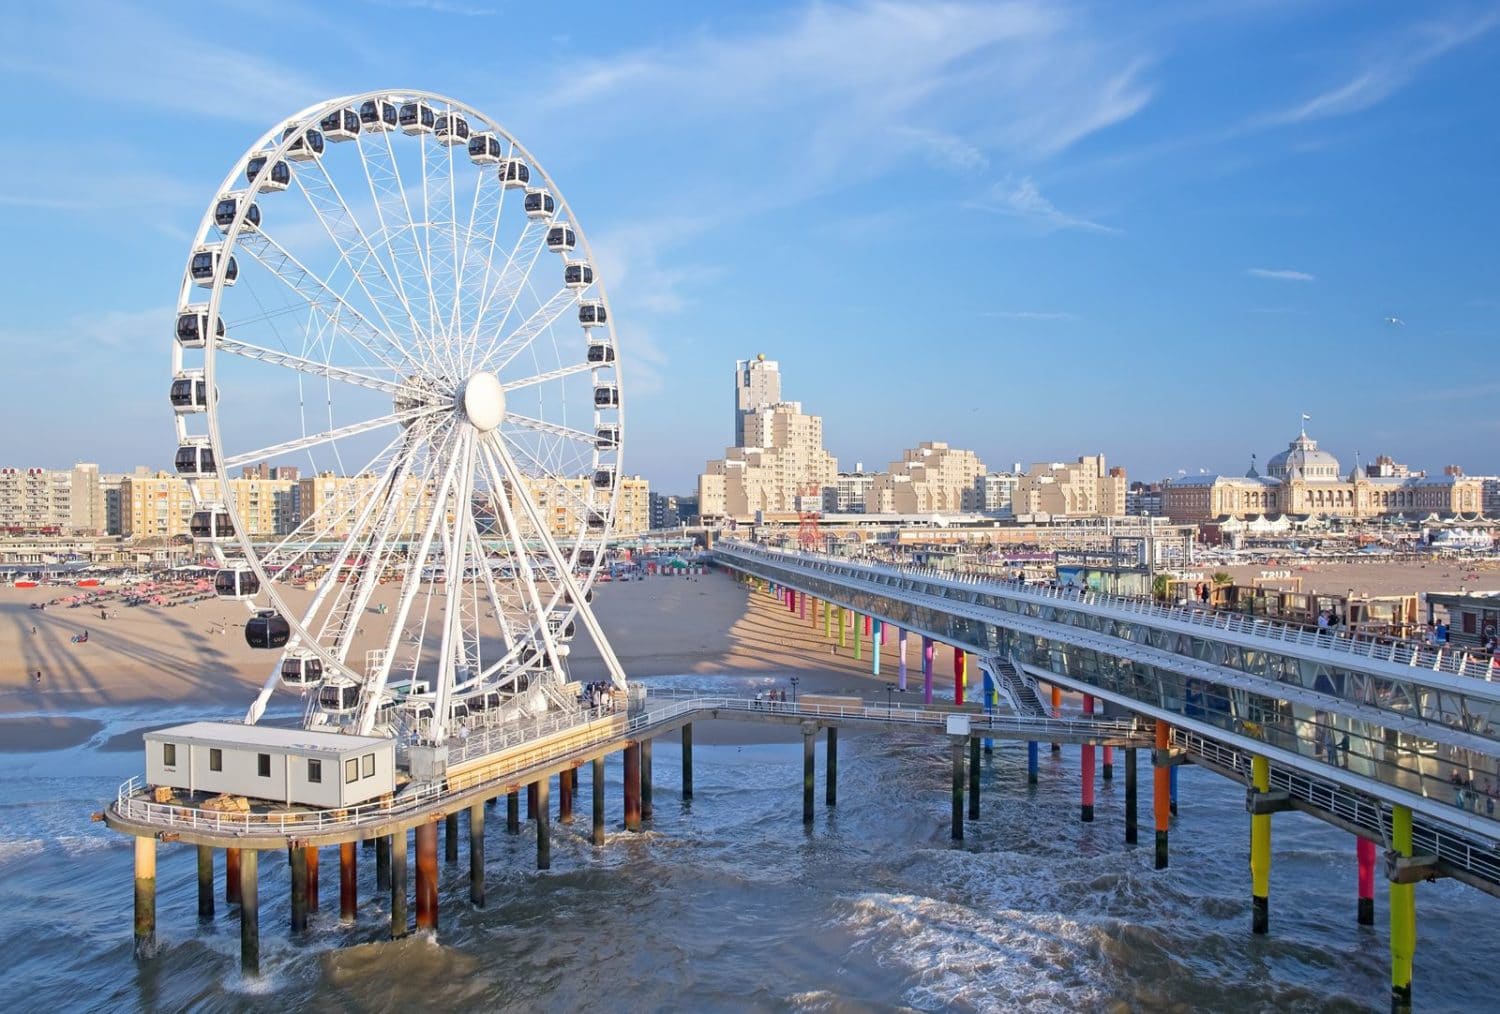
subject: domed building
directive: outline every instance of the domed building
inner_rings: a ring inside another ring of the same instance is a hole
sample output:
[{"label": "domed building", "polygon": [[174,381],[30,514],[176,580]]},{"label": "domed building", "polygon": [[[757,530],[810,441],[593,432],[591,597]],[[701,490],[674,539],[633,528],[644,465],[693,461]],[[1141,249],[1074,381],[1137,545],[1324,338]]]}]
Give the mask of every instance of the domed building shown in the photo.
[{"label": "domed building", "polygon": [[1448,468],[1441,477],[1409,472],[1386,458],[1379,459],[1380,468],[1365,469],[1357,466],[1344,477],[1337,457],[1319,447],[1303,430],[1284,450],[1266,461],[1266,475],[1259,474],[1253,462],[1245,476],[1203,475],[1182,478],[1163,488],[1162,509],[1174,523],[1198,523],[1290,515],[1293,519],[1340,518],[1353,520],[1390,515],[1476,516],[1481,511],[1484,481]]}]

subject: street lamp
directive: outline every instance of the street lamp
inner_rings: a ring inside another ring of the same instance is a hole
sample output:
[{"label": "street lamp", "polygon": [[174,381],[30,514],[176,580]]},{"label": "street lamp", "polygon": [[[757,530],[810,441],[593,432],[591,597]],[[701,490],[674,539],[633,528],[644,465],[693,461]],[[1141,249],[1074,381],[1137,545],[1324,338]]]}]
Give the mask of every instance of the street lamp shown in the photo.
[{"label": "street lamp", "polygon": [[792,689],[792,698],[791,702],[795,707],[796,701],[796,697],[797,687],[800,681],[798,676],[792,676],[789,681]]},{"label": "street lamp", "polygon": [[892,716],[892,699],[893,687],[891,684],[887,684],[885,690],[887,694],[888,714],[888,721]]}]

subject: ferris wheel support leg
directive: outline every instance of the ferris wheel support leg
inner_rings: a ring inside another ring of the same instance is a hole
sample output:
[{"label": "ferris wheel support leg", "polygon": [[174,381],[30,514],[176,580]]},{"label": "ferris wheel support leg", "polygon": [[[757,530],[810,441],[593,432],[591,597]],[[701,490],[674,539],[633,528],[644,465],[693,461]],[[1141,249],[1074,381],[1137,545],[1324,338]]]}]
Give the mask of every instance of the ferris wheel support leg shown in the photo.
[{"label": "ferris wheel support leg", "polygon": [[[517,498],[542,543],[558,574],[560,580],[575,606],[597,648],[616,689],[626,689],[626,677],[622,666],[573,576],[572,571],[535,506],[526,495]],[[503,464],[506,474],[514,476],[521,475],[503,441],[496,439],[491,441],[491,445]],[[500,497],[499,502],[503,510],[509,514],[508,498]],[[543,636],[550,637],[544,623],[542,629]]]}]

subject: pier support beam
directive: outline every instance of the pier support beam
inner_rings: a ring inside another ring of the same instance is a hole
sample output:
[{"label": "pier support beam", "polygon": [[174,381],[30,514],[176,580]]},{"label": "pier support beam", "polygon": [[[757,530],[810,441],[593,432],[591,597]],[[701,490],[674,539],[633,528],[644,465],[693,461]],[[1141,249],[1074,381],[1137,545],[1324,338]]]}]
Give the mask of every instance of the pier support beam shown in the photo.
[{"label": "pier support beam", "polygon": [[376,856],[376,890],[382,891],[391,889],[391,835],[377,837],[375,846]]},{"label": "pier support beam", "polygon": [[[854,659],[858,661],[862,660],[862,647],[864,635],[861,632],[860,622],[861,618],[858,614],[854,614],[853,620],[854,634]],[[868,628],[869,616],[862,617],[866,628]]]},{"label": "pier support beam", "polygon": [[1356,839],[1357,867],[1357,924],[1374,926],[1375,867],[1377,850],[1375,842],[1361,837]]},{"label": "pier support beam", "polygon": [[226,903],[232,905],[241,903],[240,882],[241,850],[237,848],[225,848],[226,866],[225,895]]},{"label": "pier support beam", "polygon": [[[993,716],[994,710],[997,703],[997,691],[993,676],[987,668],[981,667],[982,681],[982,700],[985,716]],[[983,741],[983,752],[987,757],[993,754],[993,739],[987,736]]]},{"label": "pier support beam", "polygon": [[197,849],[198,916],[200,921],[212,921],[215,915],[215,908],[213,866],[213,850],[211,846],[199,845]]},{"label": "pier support beam", "polygon": [[538,813],[536,823],[537,869],[542,870],[549,870],[551,865],[549,796],[550,782],[547,778],[536,782],[538,798]]},{"label": "pier support beam", "polygon": [[289,849],[290,878],[291,882],[290,905],[290,929],[292,933],[299,934],[306,931],[308,923],[308,889],[306,851],[302,848],[294,846]]},{"label": "pier support beam", "polygon": [[[1412,1007],[1412,967],[1416,938],[1415,884],[1392,881],[1389,888],[1391,972],[1391,1014],[1410,1014]],[[1408,806],[1397,805],[1392,807],[1392,851],[1402,857],[1410,857],[1413,853],[1412,811]]]},{"label": "pier support beam", "polygon": [[825,778],[825,803],[827,807],[835,807],[837,803],[837,778],[838,728],[831,726],[827,728],[826,749]]},{"label": "pier support beam", "polygon": [[136,836],[134,841],[134,954],[139,961],[153,957],[156,951],[156,841],[153,837]]},{"label": "pier support beam", "polygon": [[237,892],[240,906],[241,970],[245,976],[258,976],[260,955],[258,909],[258,851],[251,849],[237,850],[236,870],[238,883]]},{"label": "pier support beam", "polygon": [[652,751],[653,741],[648,738],[641,741],[640,750],[640,815],[642,821],[649,821],[654,817],[653,794]]},{"label": "pier support beam", "polygon": [[898,663],[898,681],[897,690],[904,693],[907,688],[907,667],[906,658],[907,632],[906,628],[900,628],[897,635]]},{"label": "pier support beam", "polygon": [[519,793],[516,789],[507,793],[506,826],[506,832],[513,835],[519,833],[520,824],[519,807]]},{"label": "pier support beam", "polygon": [[1137,820],[1137,756],[1135,747],[1126,747],[1125,752],[1125,844],[1136,844],[1138,839]]},{"label": "pier support beam", "polygon": [[395,832],[390,839],[390,891],[391,935],[393,939],[400,939],[408,935],[408,906],[407,897],[408,875],[408,834],[404,829]]},{"label": "pier support beam", "polygon": [[[1061,688],[1053,684],[1050,689],[1052,716],[1054,718],[1060,718],[1062,695]],[[1051,753],[1060,753],[1061,747],[1059,742],[1051,742]]]},{"label": "pier support beam", "polygon": [[933,696],[933,640],[925,635],[922,638],[922,656],[924,705],[931,705]]},{"label": "pier support beam", "polygon": [[952,783],[951,838],[956,841],[962,840],[964,836],[964,794],[966,737],[953,736],[951,745],[952,763]]},{"label": "pier support beam", "polygon": [[319,849],[315,846],[308,846],[306,850],[306,862],[308,873],[308,911],[309,915],[317,913],[320,907],[319,894],[320,881],[319,876]]},{"label": "pier support beam", "polygon": [[881,647],[884,641],[884,628],[881,620],[877,619],[873,621],[873,633],[871,642],[872,652],[872,676],[880,676],[881,652]]},{"label": "pier support beam", "polygon": [[1102,781],[1109,782],[1113,781],[1114,759],[1114,747],[1106,745],[1102,747]]},{"label": "pier support beam", "polygon": [[558,815],[558,821],[562,824],[571,824],[573,820],[574,792],[573,778],[575,773],[574,769],[565,769],[558,774],[558,796],[559,800]]},{"label": "pier support beam", "polygon": [[1170,725],[1158,718],[1155,722],[1155,749],[1153,757],[1153,806],[1155,829],[1155,870],[1166,869],[1168,865],[1168,834],[1170,823]]},{"label": "pier support beam", "polygon": [[485,809],[484,803],[475,803],[469,809],[469,861],[470,901],[476,907],[482,908],[485,904]]},{"label": "pier support beam", "polygon": [[602,756],[594,759],[592,763],[592,829],[591,840],[593,845],[602,847],[605,843],[605,761]]},{"label": "pier support beam", "polygon": [[962,706],[965,702],[965,694],[967,659],[967,653],[955,646],[953,660],[954,700],[955,705]]},{"label": "pier support beam", "polygon": [[841,649],[847,647],[847,632],[846,611],[844,607],[840,606],[837,609],[838,645]]},{"label": "pier support beam", "polygon": [[[1252,933],[1260,935],[1268,934],[1268,900],[1271,857],[1271,814],[1267,813],[1251,813],[1250,863],[1252,876]],[[1269,793],[1269,759],[1258,755],[1251,758],[1252,787],[1258,793]]]},{"label": "pier support beam", "polygon": [[1179,768],[1176,764],[1169,768],[1169,804],[1170,814],[1175,817],[1178,813],[1178,780]]},{"label": "pier support beam", "polygon": [[980,815],[980,776],[981,770],[980,761],[981,743],[978,738],[969,738],[969,762],[968,780],[969,790],[968,813],[968,819],[977,820]]},{"label": "pier support beam", "polygon": [[824,634],[825,640],[832,639],[832,619],[834,608],[830,603],[824,602],[823,607]]},{"label": "pier support beam", "polygon": [[444,821],[444,861],[449,864],[457,864],[459,857],[459,819],[457,811],[446,815]]},{"label": "pier support beam", "polygon": [[626,831],[639,831],[641,827],[641,778],[640,743],[630,742],[625,746],[623,762],[624,792],[624,820]]},{"label": "pier support beam", "polygon": [[1037,741],[1027,741],[1027,783],[1034,786],[1038,784],[1039,752],[1039,745]]},{"label": "pier support beam", "polygon": [[[1095,790],[1095,744],[1086,743],[1081,746],[1081,821],[1092,822],[1094,818]],[[1083,714],[1087,717],[1091,717],[1094,710],[1094,701],[1092,695],[1084,694],[1083,699]]]},{"label": "pier support beam", "polygon": [[417,825],[415,829],[416,873],[415,907],[416,929],[436,931],[438,927],[438,894],[437,825],[435,819],[428,819]]},{"label": "pier support beam", "polygon": [[693,799],[693,760],[692,756],[693,740],[692,723],[687,723],[682,727],[681,736],[682,761],[681,768],[682,799],[687,800]]},{"label": "pier support beam", "polygon": [[340,918],[343,923],[353,923],[357,915],[357,851],[354,841],[340,842]]},{"label": "pier support beam", "polygon": [[811,723],[806,723],[802,726],[803,738],[803,799],[802,814],[804,824],[811,824],[814,819],[815,765],[815,748],[816,726]]},{"label": "pier support beam", "polygon": [[537,817],[537,786],[534,782],[527,785],[527,821],[534,821]]}]

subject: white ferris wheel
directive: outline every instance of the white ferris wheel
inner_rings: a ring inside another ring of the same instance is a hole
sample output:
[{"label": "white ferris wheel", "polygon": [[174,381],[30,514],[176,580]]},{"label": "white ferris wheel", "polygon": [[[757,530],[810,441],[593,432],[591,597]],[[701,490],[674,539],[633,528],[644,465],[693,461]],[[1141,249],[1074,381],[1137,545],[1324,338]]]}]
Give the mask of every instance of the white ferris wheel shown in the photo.
[{"label": "white ferris wheel", "polygon": [[215,592],[247,605],[246,641],[276,655],[246,721],[257,722],[279,683],[305,692],[307,726],[442,742],[469,724],[504,721],[577,705],[567,685],[569,642],[581,626],[598,646],[607,680],[622,690],[625,677],[588,604],[620,503],[623,408],[613,321],[587,240],[562,195],[531,154],[489,117],[450,98],[419,92],[376,92],[326,101],[275,125],[233,165],[199,226],[183,279],[172,351],[177,471],[192,488],[192,539],[218,562]]}]

